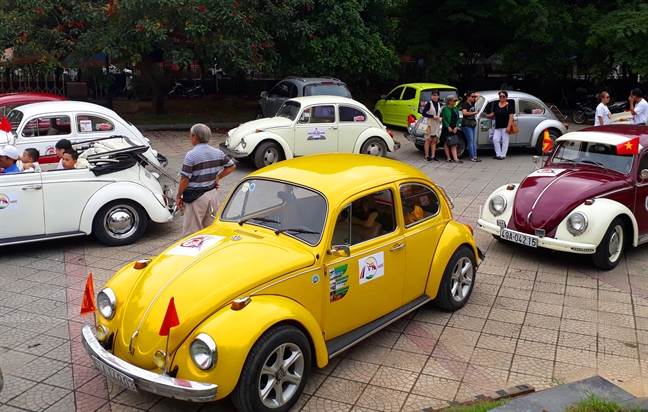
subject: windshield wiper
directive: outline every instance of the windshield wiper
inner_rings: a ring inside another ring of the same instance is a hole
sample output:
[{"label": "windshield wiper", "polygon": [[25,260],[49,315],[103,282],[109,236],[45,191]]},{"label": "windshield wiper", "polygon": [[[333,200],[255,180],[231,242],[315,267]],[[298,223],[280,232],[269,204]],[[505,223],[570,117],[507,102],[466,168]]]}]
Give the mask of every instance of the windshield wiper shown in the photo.
[{"label": "windshield wiper", "polygon": [[573,164],[575,164],[575,161],[573,159],[563,158],[565,157],[554,156],[553,159],[555,159],[564,160],[569,162]]},{"label": "windshield wiper", "polygon": [[295,228],[283,228],[285,229],[281,229],[275,230],[275,234],[278,235],[281,233],[286,232],[290,232],[306,234],[321,234],[321,232],[313,231],[309,229]]},{"label": "windshield wiper", "polygon": [[590,159],[586,160],[583,160],[579,163],[584,163],[593,164],[599,166],[605,170],[607,171],[607,167],[602,164],[602,163],[592,160],[588,160]]},{"label": "windshield wiper", "polygon": [[277,219],[275,219],[267,217],[251,217],[246,219],[240,220],[237,223],[241,226],[245,223],[252,220],[257,220],[263,222],[280,224],[281,222]]}]

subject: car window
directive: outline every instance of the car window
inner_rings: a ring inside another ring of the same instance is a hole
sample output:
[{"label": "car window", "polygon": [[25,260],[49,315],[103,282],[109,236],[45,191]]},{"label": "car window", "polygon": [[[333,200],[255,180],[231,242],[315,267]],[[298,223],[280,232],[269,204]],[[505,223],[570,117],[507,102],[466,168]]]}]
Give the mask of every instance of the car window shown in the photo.
[{"label": "car window", "polygon": [[280,108],[275,117],[285,117],[291,120],[295,120],[299,112],[301,106],[299,102],[293,101],[286,101]]},{"label": "car window", "polygon": [[[498,100],[492,100],[490,101],[489,101],[484,110],[484,114],[488,114],[492,113],[493,109],[498,102]],[[515,101],[512,99],[508,99],[507,101],[509,105],[515,109]]]},{"label": "car window", "polygon": [[545,110],[543,106],[536,102],[520,99],[519,102],[519,111],[520,113],[536,115],[540,115],[544,114]]},{"label": "car window", "polygon": [[290,98],[298,97],[298,90],[297,86],[291,83],[289,85]]},{"label": "car window", "polygon": [[305,109],[300,119],[300,123],[331,123],[335,122],[335,107],[332,105],[322,105],[320,106],[315,106]]},{"label": "car window", "polygon": [[269,93],[269,97],[276,98],[291,98],[291,88],[292,84],[287,82],[280,82],[271,89]]},{"label": "car window", "polygon": [[603,173],[612,170],[625,174],[629,173],[632,167],[634,155],[618,155],[616,149],[616,145],[612,145],[592,142],[564,141],[557,147],[550,161],[555,164],[576,164],[591,165],[600,167]]},{"label": "car window", "polygon": [[415,183],[408,183],[406,184],[401,184],[399,189],[401,197],[401,201],[403,212],[403,220],[406,227],[412,226],[430,217],[435,216],[439,213],[440,208],[439,199],[435,191],[426,185]]},{"label": "car window", "polygon": [[411,87],[406,87],[402,97],[402,100],[412,100],[415,98],[416,94],[416,89],[415,89]]},{"label": "car window", "polygon": [[345,106],[340,106],[339,108],[340,122],[366,122],[366,114],[362,111],[356,108]]},{"label": "car window", "polygon": [[648,152],[642,156],[642,157],[640,161],[638,171],[638,175],[640,175],[642,170],[647,169],[648,169]]},{"label": "car window", "polygon": [[310,245],[315,245],[319,243],[323,232],[328,208],[326,199],[322,194],[311,189],[284,182],[265,179],[245,179],[234,190],[223,210],[220,220],[227,221],[236,221],[243,226],[246,224],[266,227],[282,235],[293,237]]},{"label": "car window", "polygon": [[[439,93],[439,102],[443,103],[445,98],[451,94],[457,96],[457,94],[456,90],[452,89],[438,89]],[[426,103],[431,100],[431,95],[433,90],[438,90],[436,89],[425,89],[427,90],[422,90],[420,94],[420,101]]]},{"label": "car window", "polygon": [[79,133],[98,132],[107,132],[114,131],[114,126],[113,122],[103,117],[91,115],[77,115],[77,130]]},{"label": "car window", "polygon": [[304,86],[303,95],[305,96],[328,95],[338,96],[351,98],[351,94],[346,85],[333,83],[326,83],[312,84]]},{"label": "car window", "polygon": [[398,87],[390,93],[388,95],[386,100],[399,100],[404,88],[405,87]]},{"label": "car window", "polygon": [[20,124],[24,116],[23,112],[22,112],[18,110],[13,110],[6,116],[13,129],[11,130],[15,131]]},{"label": "car window", "polygon": [[58,135],[63,136],[71,134],[70,121],[69,116],[63,115],[53,115],[51,116],[44,116],[31,118],[26,124],[21,133],[22,136],[27,137],[35,137],[53,135]]},{"label": "car window", "polygon": [[355,245],[380,236],[393,232],[396,228],[394,211],[393,192],[390,190],[381,190],[369,195],[356,199],[345,207],[337,216],[334,232],[332,240],[332,245]]}]

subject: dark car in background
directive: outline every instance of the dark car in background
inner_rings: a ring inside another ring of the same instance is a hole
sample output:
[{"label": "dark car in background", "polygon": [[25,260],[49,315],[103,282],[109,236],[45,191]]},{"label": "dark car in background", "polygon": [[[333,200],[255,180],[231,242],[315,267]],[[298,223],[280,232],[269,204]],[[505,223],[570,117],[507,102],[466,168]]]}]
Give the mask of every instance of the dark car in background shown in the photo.
[{"label": "dark car in background", "polygon": [[277,112],[286,100],[297,97],[308,96],[330,95],[351,98],[352,96],[346,84],[340,80],[332,77],[320,77],[314,78],[289,76],[285,78],[275,85],[269,92],[263,91],[260,96],[259,105],[255,118],[274,117]]}]

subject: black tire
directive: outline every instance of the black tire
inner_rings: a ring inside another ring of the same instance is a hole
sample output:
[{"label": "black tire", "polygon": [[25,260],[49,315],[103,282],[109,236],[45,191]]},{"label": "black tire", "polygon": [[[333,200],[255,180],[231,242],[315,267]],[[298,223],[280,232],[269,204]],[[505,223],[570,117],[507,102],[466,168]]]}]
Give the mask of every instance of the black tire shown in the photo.
[{"label": "black tire", "polygon": [[598,268],[605,270],[610,270],[617,266],[622,257],[626,241],[626,234],[624,222],[620,217],[616,217],[611,223],[592,257],[593,264]]},{"label": "black tire", "polygon": [[375,115],[381,123],[383,122],[383,118],[381,112],[377,110],[374,114],[375,114]]},{"label": "black tire", "polygon": [[588,115],[589,114],[582,110],[578,110],[573,113],[572,117],[573,121],[577,124],[583,124],[587,119]]},{"label": "black tire", "polygon": [[459,142],[457,146],[457,158],[462,158],[467,152],[467,141],[464,135],[460,133],[458,135],[458,140]]},{"label": "black tire", "polygon": [[[232,393],[232,401],[238,410],[244,412],[284,412],[290,410],[298,400],[304,389],[307,382],[311,363],[311,353],[309,341],[299,329],[290,325],[279,325],[265,332],[255,343],[247,357],[236,387]],[[271,382],[278,380],[282,390],[282,395],[288,398],[281,403],[276,401],[277,389]],[[278,353],[283,353],[284,362],[293,359],[287,368],[279,360]],[[268,375],[267,370],[278,369],[273,375]],[[265,399],[260,394],[268,387]],[[286,358],[287,353],[290,357]]]},{"label": "black tire", "polygon": [[386,157],[388,149],[386,144],[383,139],[377,137],[373,137],[365,141],[361,148],[360,154],[366,154],[381,157]]},{"label": "black tire", "polygon": [[148,216],[145,210],[138,204],[129,200],[117,200],[109,203],[102,207],[94,217],[92,230],[99,241],[109,246],[119,246],[131,244],[140,238],[144,233],[148,224]]},{"label": "black tire", "polygon": [[441,283],[436,297],[433,302],[437,306],[442,309],[450,311],[454,311],[459,309],[464,306],[469,299],[472,293],[474,285],[476,272],[476,263],[474,254],[471,249],[465,246],[461,246],[456,250],[445,269]]},{"label": "black tire", "polygon": [[[543,154],[542,150],[543,142],[543,134],[541,133],[536,142],[535,151],[536,149],[537,154],[541,155]],[[560,137],[561,135],[559,132],[553,129],[549,129],[549,134],[552,141],[555,144],[556,139]]]},{"label": "black tire", "polygon": [[277,142],[267,141],[260,144],[255,151],[254,156],[254,162],[255,166],[259,169],[269,165],[274,164],[285,159],[283,151],[281,147]]},{"label": "black tire", "polygon": [[415,143],[416,148],[424,153],[425,149],[424,145],[418,144]]}]

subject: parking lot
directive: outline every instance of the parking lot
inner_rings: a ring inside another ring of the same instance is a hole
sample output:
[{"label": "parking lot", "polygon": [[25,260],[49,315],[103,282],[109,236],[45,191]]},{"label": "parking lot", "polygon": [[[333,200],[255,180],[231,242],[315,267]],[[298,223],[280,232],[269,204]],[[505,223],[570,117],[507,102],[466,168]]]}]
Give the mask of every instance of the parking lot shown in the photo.
[{"label": "parking lot", "polygon": [[[532,385],[537,390],[598,374],[637,396],[648,396],[648,345],[648,245],[628,249],[624,260],[609,273],[593,269],[589,257],[555,253],[497,241],[475,228],[476,243],[486,251],[486,258],[478,271],[474,292],[467,306],[455,313],[445,313],[428,306],[397,322],[331,361],[327,367],[313,372],[304,393],[294,411],[410,411],[447,406],[450,401],[464,401],[474,396],[521,384]],[[130,392],[105,379],[93,367],[81,345],[80,330],[84,322],[94,323],[92,316],[79,317],[80,303],[88,274],[92,272],[97,292],[119,268],[135,260],[158,254],[181,237],[182,219],[167,225],[151,224],[143,238],[131,246],[108,248],[92,237],[67,239],[0,248],[0,362],[6,385],[0,396],[1,411],[142,411],[234,411],[230,399],[208,404],[193,404]],[[499,186],[520,181],[534,168],[531,149],[511,149],[505,161],[492,160],[493,150],[480,152],[481,163],[424,162],[422,154],[401,133],[394,133],[402,149],[388,156],[420,168],[453,198],[455,219],[475,227],[480,207],[491,192]],[[187,132],[146,132],[154,148],[169,158],[169,166],[178,171],[186,152],[191,148]],[[221,201],[238,180],[253,170],[251,164],[239,163],[236,171],[221,182]],[[225,136],[215,135],[211,145],[217,146]]]}]

